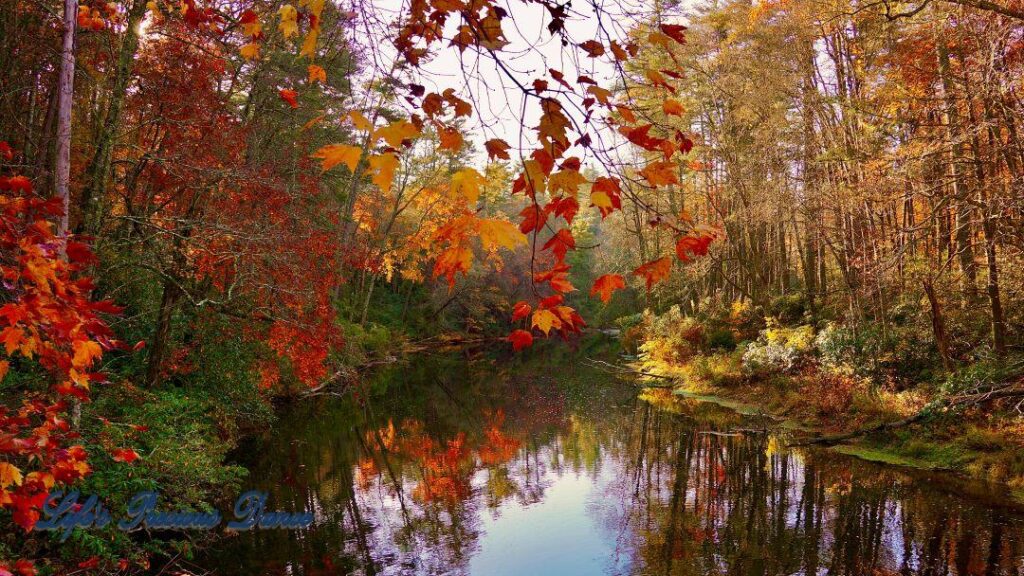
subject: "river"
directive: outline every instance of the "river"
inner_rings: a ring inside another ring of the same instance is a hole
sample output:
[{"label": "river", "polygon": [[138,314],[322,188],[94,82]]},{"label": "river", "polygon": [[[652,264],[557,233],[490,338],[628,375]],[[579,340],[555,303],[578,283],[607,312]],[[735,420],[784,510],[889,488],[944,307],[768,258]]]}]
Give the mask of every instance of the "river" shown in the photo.
[{"label": "river", "polygon": [[238,459],[252,471],[245,487],[268,491],[271,508],[315,512],[315,523],[308,531],[256,530],[226,537],[194,561],[194,569],[220,574],[415,574],[530,575],[667,574],[1015,575],[1024,573],[1024,514],[1003,494],[933,474],[871,464],[825,450],[788,450],[784,431],[756,432],[764,424],[711,403],[676,399],[662,392],[640,393],[628,383],[583,364],[568,350],[508,359],[424,356],[382,371],[356,397],[311,399],[286,408],[273,428],[240,449]]}]

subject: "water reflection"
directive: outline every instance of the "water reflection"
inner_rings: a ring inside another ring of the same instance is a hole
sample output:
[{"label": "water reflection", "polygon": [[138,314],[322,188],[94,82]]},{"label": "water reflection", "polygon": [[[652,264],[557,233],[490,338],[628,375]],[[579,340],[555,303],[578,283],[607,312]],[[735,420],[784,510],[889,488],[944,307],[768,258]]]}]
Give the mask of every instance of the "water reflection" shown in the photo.
[{"label": "water reflection", "polygon": [[316,525],[306,532],[256,532],[229,538],[199,564],[222,574],[678,574],[1009,575],[1024,572],[1024,517],[999,499],[966,498],[939,486],[934,478],[859,462],[824,451],[790,452],[776,435],[755,432],[756,423],[725,409],[654,393],[638,399],[631,388],[605,374],[555,361],[506,369],[448,359],[421,363],[384,376],[365,402],[331,401],[297,406],[267,438],[253,446],[251,484],[270,491],[272,508],[315,510]]}]

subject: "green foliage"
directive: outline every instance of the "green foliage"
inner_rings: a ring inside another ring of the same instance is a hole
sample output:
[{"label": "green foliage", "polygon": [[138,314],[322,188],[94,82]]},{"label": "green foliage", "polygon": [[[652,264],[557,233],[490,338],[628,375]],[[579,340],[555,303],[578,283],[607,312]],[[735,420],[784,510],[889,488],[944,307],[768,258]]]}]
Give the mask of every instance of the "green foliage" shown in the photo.
[{"label": "green foliage", "polygon": [[705,333],[705,345],[708,349],[713,350],[731,351],[737,348],[737,344],[734,332],[731,329],[723,328],[708,329]]},{"label": "green foliage", "polygon": [[743,356],[743,364],[745,369],[752,373],[788,372],[803,365],[809,358],[814,349],[814,328],[808,325],[803,325],[792,328],[781,326],[775,318],[768,318],[766,328],[762,332],[759,339],[747,346]]},{"label": "green foliage", "polygon": [[1024,359],[1020,358],[1005,359],[995,358],[988,358],[966,366],[949,375],[941,385],[940,389],[943,394],[952,395],[969,391],[978,388],[987,388],[1007,383],[1024,375]]}]

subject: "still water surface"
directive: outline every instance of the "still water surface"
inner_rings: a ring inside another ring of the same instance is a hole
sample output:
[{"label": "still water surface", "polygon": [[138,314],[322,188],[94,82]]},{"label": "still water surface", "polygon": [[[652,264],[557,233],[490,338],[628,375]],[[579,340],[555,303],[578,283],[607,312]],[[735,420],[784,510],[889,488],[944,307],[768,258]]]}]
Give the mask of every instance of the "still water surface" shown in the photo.
[{"label": "still water surface", "polygon": [[568,357],[503,361],[428,356],[382,373],[358,401],[325,398],[297,404],[264,436],[250,446],[242,463],[253,470],[246,486],[268,491],[272,509],[315,511],[316,523],[307,532],[258,531],[227,538],[197,564],[217,574],[316,574],[587,575],[614,574],[747,575],[833,574],[838,575],[1016,575],[1024,573],[1024,515],[1002,495],[975,489],[970,496],[947,478],[870,464],[822,450],[785,450],[785,436],[752,432],[762,424],[715,405],[654,393],[639,396],[629,384]]}]

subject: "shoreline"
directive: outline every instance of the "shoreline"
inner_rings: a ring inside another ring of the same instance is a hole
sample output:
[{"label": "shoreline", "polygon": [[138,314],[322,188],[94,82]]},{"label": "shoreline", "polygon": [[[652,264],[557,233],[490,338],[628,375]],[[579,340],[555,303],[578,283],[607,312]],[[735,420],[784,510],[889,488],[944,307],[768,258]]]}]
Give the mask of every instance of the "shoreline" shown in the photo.
[{"label": "shoreline", "polygon": [[[1004,504],[1015,509],[1024,509],[1024,476],[1016,468],[1000,467],[1000,463],[1024,461],[1024,447],[1017,444],[1020,440],[1000,429],[984,428],[981,418],[943,415],[899,429],[873,433],[829,445],[795,445],[800,441],[812,440],[826,435],[847,433],[884,420],[881,409],[872,415],[873,419],[843,419],[815,414],[812,405],[795,406],[789,394],[779,393],[780,383],[796,384],[808,376],[776,376],[772,378],[752,378],[726,386],[702,382],[688,386],[685,376],[670,376],[673,387],[658,387],[676,397],[712,403],[748,416],[763,416],[773,421],[773,428],[794,434],[790,448],[811,448],[830,451],[873,463],[931,473],[950,480],[963,492],[976,495],[982,493],[1003,495],[1009,500]],[[979,430],[987,431],[983,442],[978,439]]]}]

